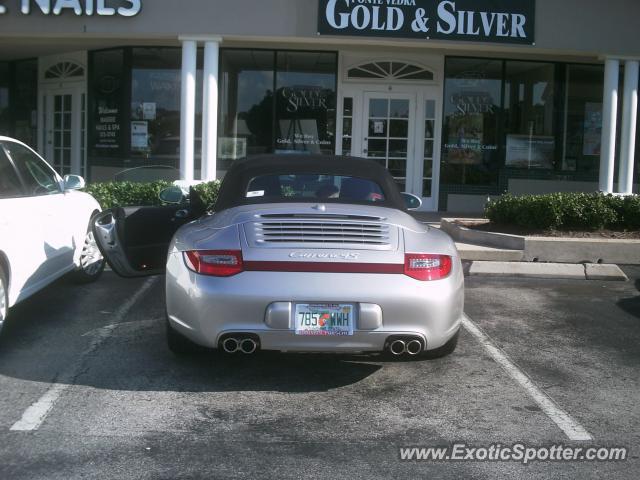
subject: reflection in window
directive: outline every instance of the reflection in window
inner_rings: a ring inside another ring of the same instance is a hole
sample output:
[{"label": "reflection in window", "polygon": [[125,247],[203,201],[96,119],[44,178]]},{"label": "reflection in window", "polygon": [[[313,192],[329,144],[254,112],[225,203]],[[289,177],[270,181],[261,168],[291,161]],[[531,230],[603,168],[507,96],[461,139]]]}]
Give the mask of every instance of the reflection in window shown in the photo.
[{"label": "reflection in window", "polygon": [[15,96],[12,106],[12,111],[13,137],[35,148],[37,141],[37,134],[38,64],[38,60],[26,60],[15,62],[14,74],[15,78],[13,95]]},{"label": "reflection in window", "polygon": [[497,172],[501,162],[498,153],[498,124],[502,95],[502,62],[498,60],[476,59],[448,59],[446,66],[445,99],[444,105],[443,154],[442,183],[468,185],[491,185],[497,183]]},{"label": "reflection in window", "polygon": [[555,65],[546,63],[507,61],[506,65],[505,98],[506,132],[505,167],[533,169],[531,168],[553,169],[556,147],[554,124],[555,117],[554,102],[554,77]]},{"label": "reflection in window", "polygon": [[604,70],[603,66],[579,65],[567,65],[567,110],[564,154],[561,169],[565,171],[573,171],[583,173],[590,173],[597,177],[599,172],[602,128],[603,87]]},{"label": "reflection in window", "polygon": [[271,152],[273,143],[273,100],[275,57],[274,51],[242,50],[225,49],[221,51],[219,124],[218,155],[218,169],[227,170],[234,160],[251,155]]},{"label": "reflection in window", "polygon": [[13,137],[31,146],[35,146],[37,142],[38,60],[21,60],[13,62],[4,63],[0,62],[0,135]]},{"label": "reflection in window", "polygon": [[[180,145],[181,59],[182,59],[181,48],[133,48],[133,57],[131,109],[131,155],[141,159],[135,162],[139,165],[154,166],[170,166],[177,169],[179,165]],[[196,171],[200,169],[202,113],[202,70],[197,74],[197,87],[195,133]]]}]

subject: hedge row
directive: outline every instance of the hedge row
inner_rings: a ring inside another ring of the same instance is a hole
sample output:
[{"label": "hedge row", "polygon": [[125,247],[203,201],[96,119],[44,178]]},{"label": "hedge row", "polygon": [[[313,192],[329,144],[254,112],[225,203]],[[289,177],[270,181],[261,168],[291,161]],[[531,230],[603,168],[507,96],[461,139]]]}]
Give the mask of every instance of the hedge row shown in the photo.
[{"label": "hedge row", "polygon": [[[86,187],[85,191],[90,194],[96,199],[104,210],[116,207],[133,206],[150,206],[159,205],[162,203],[159,197],[160,192],[164,189],[172,185],[172,183],[167,181],[158,181],[149,183],[117,182],[97,183],[91,184]],[[220,185],[219,180],[201,184],[194,187],[203,199],[207,205],[213,205],[216,201]]]},{"label": "hedge row", "polygon": [[579,230],[592,231],[604,229],[621,230],[640,230],[640,196],[616,196],[597,193],[556,193],[545,195],[513,196],[508,194],[487,204],[485,214],[492,222],[501,225],[513,225],[524,229],[543,230]]}]

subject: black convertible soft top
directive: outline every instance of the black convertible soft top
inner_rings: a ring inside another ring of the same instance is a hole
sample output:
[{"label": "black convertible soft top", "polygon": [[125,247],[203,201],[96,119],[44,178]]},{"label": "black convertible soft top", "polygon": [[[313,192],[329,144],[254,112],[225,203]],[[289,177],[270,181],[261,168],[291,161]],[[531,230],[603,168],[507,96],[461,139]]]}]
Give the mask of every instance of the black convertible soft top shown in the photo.
[{"label": "black convertible soft top", "polygon": [[[325,175],[348,176],[370,180],[378,184],[382,190],[386,200],[374,203],[366,202],[368,206],[378,206],[406,210],[403,198],[395,181],[386,168],[374,161],[352,157],[321,155],[261,155],[236,161],[228,171],[223,181],[214,210],[218,212],[241,205],[260,203],[259,200],[246,198],[246,194],[249,183],[254,178],[265,175]],[[328,203],[344,203],[344,199],[322,200]],[[317,199],[311,201],[317,203]]]}]

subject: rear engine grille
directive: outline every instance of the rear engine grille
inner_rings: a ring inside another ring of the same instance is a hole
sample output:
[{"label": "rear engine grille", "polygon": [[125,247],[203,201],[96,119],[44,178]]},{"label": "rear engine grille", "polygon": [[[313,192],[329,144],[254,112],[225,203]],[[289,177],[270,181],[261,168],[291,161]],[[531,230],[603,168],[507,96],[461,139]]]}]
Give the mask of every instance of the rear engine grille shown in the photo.
[{"label": "rear engine grille", "polygon": [[397,227],[374,222],[338,221],[314,221],[310,219],[306,221],[290,220],[257,222],[245,225],[245,232],[250,244],[255,247],[261,247],[346,248],[388,250],[395,247],[397,243]]}]

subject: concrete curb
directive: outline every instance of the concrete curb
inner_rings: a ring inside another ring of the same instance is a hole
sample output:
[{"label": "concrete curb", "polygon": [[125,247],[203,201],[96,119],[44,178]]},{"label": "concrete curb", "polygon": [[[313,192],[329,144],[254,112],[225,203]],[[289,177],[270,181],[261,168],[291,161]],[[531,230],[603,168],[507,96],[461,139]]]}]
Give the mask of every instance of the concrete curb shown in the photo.
[{"label": "concrete curb", "polygon": [[523,251],[517,250],[499,249],[490,247],[468,244],[458,243],[456,245],[459,253],[462,260],[471,261],[487,261],[510,262],[521,262],[525,259]]},{"label": "concrete curb", "polygon": [[473,261],[464,263],[465,276],[508,277],[539,278],[546,279],[589,280],[596,281],[628,281],[626,274],[616,265],[581,264],[539,263],[497,262]]},{"label": "concrete curb", "polygon": [[592,239],[540,237],[527,237],[474,230],[457,224],[456,221],[475,222],[479,223],[487,221],[475,219],[448,219],[442,219],[441,228],[457,242],[468,244],[484,245],[498,249],[520,250],[523,254],[523,261],[528,262],[534,262],[580,264],[615,264],[640,265],[640,240]]},{"label": "concrete curb", "polygon": [[525,237],[513,235],[475,230],[462,226],[455,222],[460,221],[471,222],[480,224],[488,222],[486,220],[470,219],[465,219],[443,218],[441,221],[441,230],[447,233],[457,242],[469,244],[477,244],[491,247],[499,249],[516,250],[525,250]]}]

